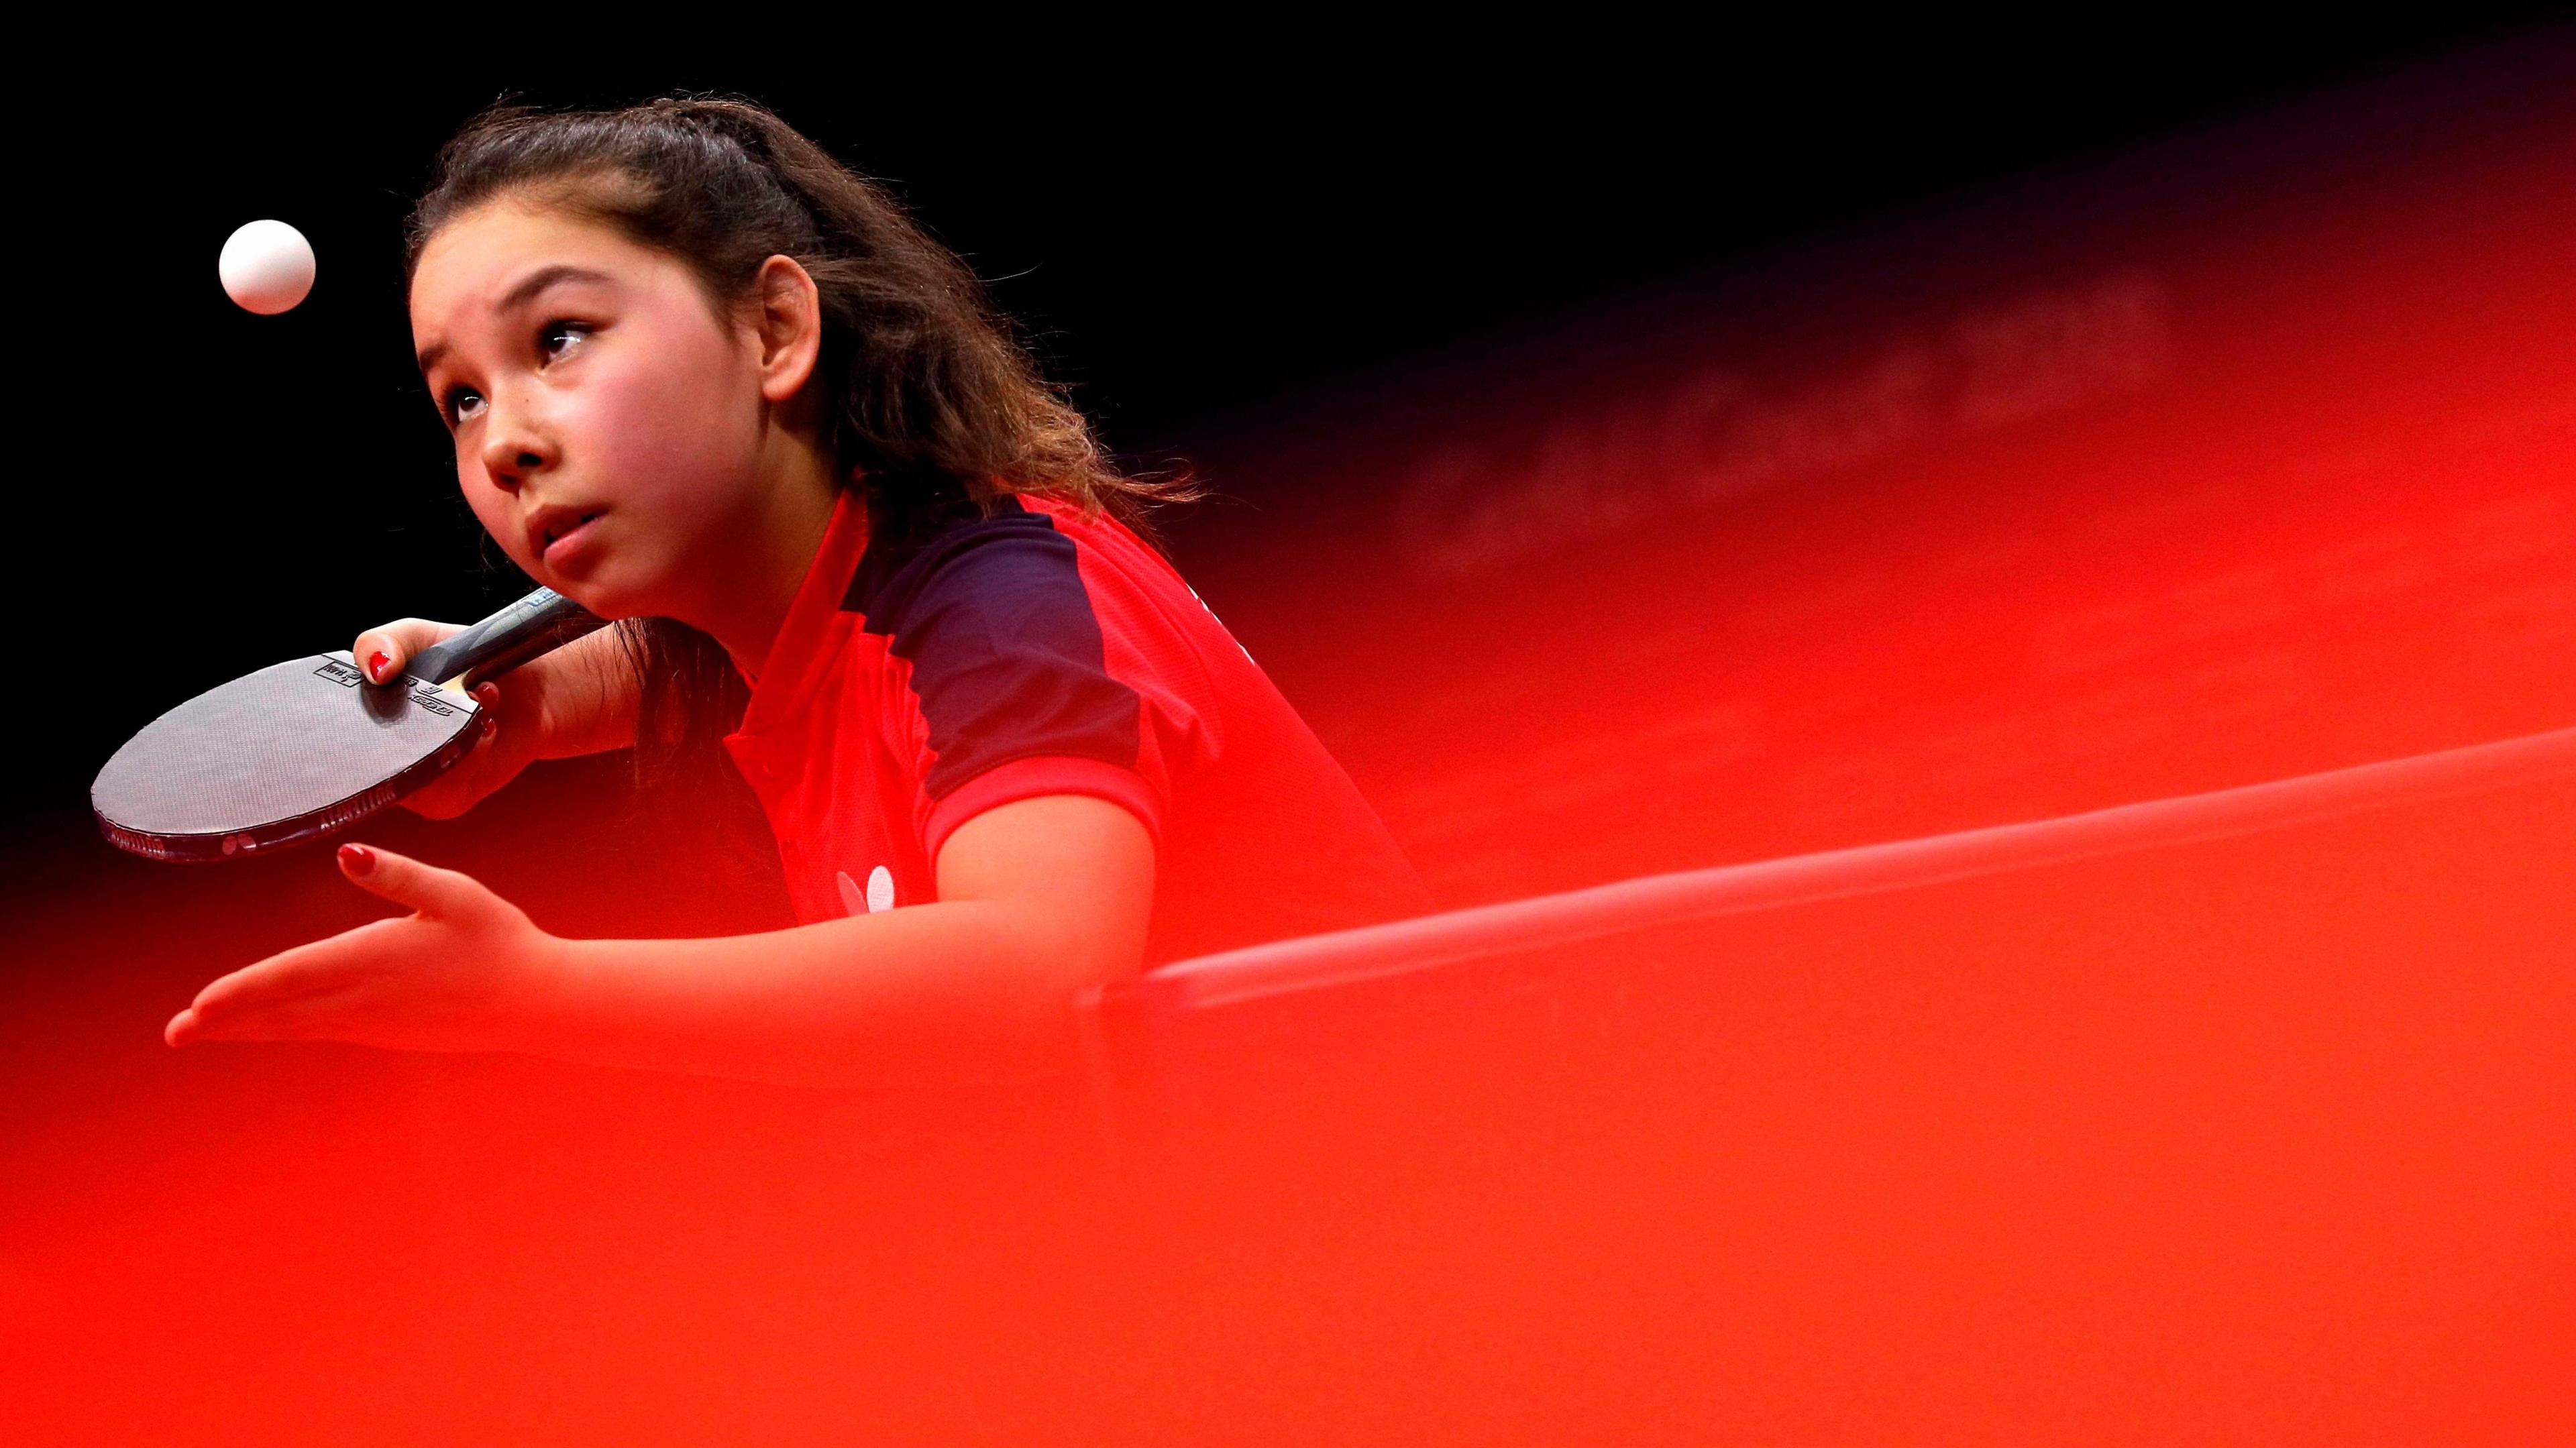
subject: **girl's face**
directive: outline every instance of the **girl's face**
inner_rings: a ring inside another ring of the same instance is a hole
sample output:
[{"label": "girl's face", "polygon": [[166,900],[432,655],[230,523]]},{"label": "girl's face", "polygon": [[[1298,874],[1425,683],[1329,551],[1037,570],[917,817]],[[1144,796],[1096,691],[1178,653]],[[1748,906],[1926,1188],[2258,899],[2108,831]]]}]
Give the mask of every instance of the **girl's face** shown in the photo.
[{"label": "girl's face", "polygon": [[429,390],[452,434],[458,480],[478,519],[525,572],[604,617],[702,615],[711,600],[696,596],[761,552],[771,415],[764,401],[756,333],[720,322],[684,264],[598,225],[502,198],[452,221],[421,252],[410,292],[411,323]]}]

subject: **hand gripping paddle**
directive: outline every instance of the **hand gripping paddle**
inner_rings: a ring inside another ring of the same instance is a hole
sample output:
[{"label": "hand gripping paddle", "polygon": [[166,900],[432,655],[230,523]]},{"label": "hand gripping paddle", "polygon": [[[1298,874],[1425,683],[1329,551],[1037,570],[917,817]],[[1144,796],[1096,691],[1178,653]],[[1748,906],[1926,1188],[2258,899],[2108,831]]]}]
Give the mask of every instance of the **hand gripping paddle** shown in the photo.
[{"label": "hand gripping paddle", "polygon": [[[108,760],[91,787],[93,812],[108,841],[130,852],[159,860],[210,861],[263,852],[332,834],[431,781],[470,750],[481,711],[470,687],[603,626],[604,621],[549,589],[541,588],[409,660],[400,681],[371,685],[346,650],[283,662],[201,694],[150,722]],[[439,684],[466,675],[466,693],[439,688]]]}]

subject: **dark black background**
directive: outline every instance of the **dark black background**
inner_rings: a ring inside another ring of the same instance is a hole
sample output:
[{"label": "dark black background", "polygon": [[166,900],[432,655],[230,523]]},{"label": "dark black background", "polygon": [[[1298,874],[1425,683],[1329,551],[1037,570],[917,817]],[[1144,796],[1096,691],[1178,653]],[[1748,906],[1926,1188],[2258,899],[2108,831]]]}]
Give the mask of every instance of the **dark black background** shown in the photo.
[{"label": "dark black background", "polygon": [[[966,256],[1124,457],[1152,463],[1225,431],[1230,413],[1428,349],[1453,347],[1685,273],[1710,273],[2011,179],[2069,170],[2143,140],[2219,126],[2323,90],[2475,50],[2567,43],[2532,14],[2358,23],[2290,36],[2135,19],[2056,30],[1877,29],[1839,15],[1717,34],[1605,34],[1576,49],[1387,51],[1359,38],[1259,37],[1206,52],[1036,40],[1003,59],[958,40],[798,41],[798,75],[736,47],[727,60],[614,68],[534,60],[492,34],[493,16],[407,17],[461,58],[436,74],[384,74],[362,63],[207,62],[82,91],[92,112],[26,131],[22,175],[56,201],[20,316],[40,363],[12,560],[12,616],[28,624],[19,719],[33,736],[0,790],[0,837],[46,854],[91,850],[85,787],[99,760],[158,711],[225,678],[399,615],[474,617],[526,587],[480,536],[455,491],[445,441],[411,369],[397,226],[439,140],[504,90],[544,104],[614,104],[681,87],[750,94],[898,193],[939,237]],[[294,313],[256,318],[223,298],[213,260],[232,228],[262,216],[299,225],[321,257],[317,289]],[[1187,571],[1188,522],[1172,539]]]}]

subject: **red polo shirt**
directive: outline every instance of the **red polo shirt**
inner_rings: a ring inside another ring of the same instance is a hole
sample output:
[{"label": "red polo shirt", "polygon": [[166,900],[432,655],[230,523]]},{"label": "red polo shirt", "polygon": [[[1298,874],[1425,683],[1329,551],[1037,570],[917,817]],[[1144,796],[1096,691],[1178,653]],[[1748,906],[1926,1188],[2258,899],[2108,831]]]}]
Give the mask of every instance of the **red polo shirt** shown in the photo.
[{"label": "red polo shirt", "polygon": [[1147,963],[1419,913],[1429,907],[1417,875],[1351,781],[1257,666],[1160,555],[1106,513],[1090,520],[1058,500],[1008,494],[989,518],[967,504],[893,523],[845,490],[769,655],[747,678],[753,693],[740,729],[724,741],[773,825],[796,917],[806,922],[936,900],[935,858],[949,834],[979,812],[1026,797],[1069,793],[1103,798],[1135,814],[1155,840],[1157,877]]}]

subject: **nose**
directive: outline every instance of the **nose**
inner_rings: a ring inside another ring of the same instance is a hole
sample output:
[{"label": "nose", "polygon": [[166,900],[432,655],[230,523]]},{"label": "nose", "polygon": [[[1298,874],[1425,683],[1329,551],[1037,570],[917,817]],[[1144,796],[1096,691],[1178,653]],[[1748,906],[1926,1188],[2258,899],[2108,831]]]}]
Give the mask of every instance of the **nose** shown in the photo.
[{"label": "nose", "polygon": [[480,458],[492,483],[501,490],[516,493],[527,476],[550,467],[556,460],[555,447],[523,399],[510,405],[495,397],[489,404]]}]

